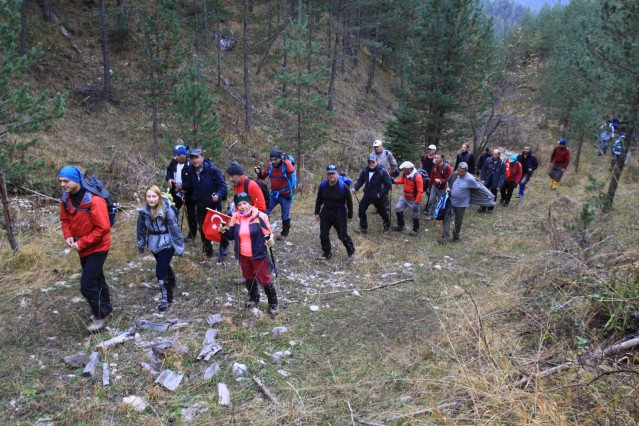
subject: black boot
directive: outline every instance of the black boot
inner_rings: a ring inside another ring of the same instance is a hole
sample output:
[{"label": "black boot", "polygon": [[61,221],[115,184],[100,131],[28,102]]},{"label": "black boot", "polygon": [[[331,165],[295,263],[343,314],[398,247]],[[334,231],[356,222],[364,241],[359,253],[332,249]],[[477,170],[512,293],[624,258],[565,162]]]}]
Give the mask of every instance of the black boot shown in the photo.
[{"label": "black boot", "polygon": [[251,308],[255,307],[259,303],[260,297],[259,291],[258,284],[255,280],[246,280],[245,284],[249,295],[249,300],[245,304],[245,308]]},{"label": "black boot", "polygon": [[158,280],[159,285],[161,292],[161,300],[159,305],[158,306],[158,310],[161,311],[166,311],[168,308],[168,299],[167,288],[165,284],[164,280]]},{"label": "black boot", "polygon": [[418,235],[419,231],[419,219],[413,219],[413,228],[410,232],[409,230],[409,235],[414,236]]},{"label": "black boot", "polygon": [[276,239],[280,241],[285,240],[288,235],[289,235],[290,227],[290,219],[288,219],[282,221],[282,230],[280,234]]},{"label": "black boot", "polygon": [[167,293],[167,300],[168,304],[172,304],[174,299],[174,292],[173,292],[177,285],[176,284],[176,277],[174,272],[171,267],[170,269],[169,267],[169,274],[168,279],[166,283]]},{"label": "black boot", "polygon": [[395,231],[400,232],[404,230],[405,224],[404,216],[403,212],[396,212],[397,220],[397,225],[393,225],[391,228]]},{"label": "black boot", "polygon": [[277,293],[275,288],[272,283],[267,286],[264,286],[264,290],[268,300],[269,309],[269,313],[274,316],[279,314],[278,306]]}]

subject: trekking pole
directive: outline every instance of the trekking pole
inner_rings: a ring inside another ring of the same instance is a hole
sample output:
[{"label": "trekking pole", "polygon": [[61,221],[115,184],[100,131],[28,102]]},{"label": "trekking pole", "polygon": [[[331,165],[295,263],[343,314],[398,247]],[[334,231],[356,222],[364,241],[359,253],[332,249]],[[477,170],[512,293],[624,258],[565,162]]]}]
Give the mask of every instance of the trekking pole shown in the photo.
[{"label": "trekking pole", "polygon": [[183,209],[180,209],[180,218],[179,222],[180,230],[183,231],[183,225],[185,213],[184,208],[185,210],[186,208],[187,207],[183,204],[184,209]]},{"label": "trekking pole", "polygon": [[[216,296],[217,299],[219,296],[219,281],[221,273],[221,271],[220,271],[223,258],[223,252],[221,240],[220,240],[217,259],[216,266],[216,280],[215,284]],[[223,226],[227,224],[225,222],[221,222],[222,226]]]},{"label": "trekking pole", "polygon": [[277,288],[280,294],[282,309],[286,309],[286,305],[284,301],[284,295],[282,290],[276,265],[276,263],[274,255],[272,248],[268,248],[270,255],[273,267],[273,271],[275,275],[275,279]]}]

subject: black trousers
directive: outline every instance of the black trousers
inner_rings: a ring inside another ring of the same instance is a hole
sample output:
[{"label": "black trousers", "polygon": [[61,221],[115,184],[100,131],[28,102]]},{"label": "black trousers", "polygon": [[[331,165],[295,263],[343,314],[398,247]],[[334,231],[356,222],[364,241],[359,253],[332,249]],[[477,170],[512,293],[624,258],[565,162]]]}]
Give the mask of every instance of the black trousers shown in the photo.
[{"label": "black trousers", "polygon": [[175,276],[173,271],[171,267],[171,261],[176,250],[172,247],[166,248],[157,253],[152,253],[156,260],[156,278],[159,280],[168,280],[170,276]]},{"label": "black trousers", "polygon": [[347,232],[347,213],[345,209],[339,209],[331,210],[323,208],[320,213],[320,237],[321,247],[324,253],[331,253],[331,245],[329,236],[331,228],[335,228],[339,239],[344,245],[349,255],[355,252],[354,244]]},{"label": "black trousers", "polygon": [[387,209],[386,211],[387,195],[381,198],[376,200],[369,200],[365,195],[360,202],[358,208],[358,214],[360,222],[360,229],[368,229],[368,224],[366,212],[368,208],[371,204],[375,206],[383,221],[384,230],[390,227],[390,222],[389,217]]},{"label": "black trousers", "polygon": [[504,203],[508,204],[511,200],[513,192],[517,185],[515,181],[505,181],[504,183],[504,187],[500,189],[501,198],[504,202]]},{"label": "black trousers", "polygon": [[108,251],[93,253],[80,259],[82,270],[80,281],[80,287],[81,293],[88,302],[94,316],[98,319],[102,319],[108,316],[112,311],[109,289],[104,276],[103,266],[108,255]]},{"label": "black trousers", "polygon": [[177,195],[173,194],[174,203],[178,211],[185,205],[186,207],[186,212],[187,220],[189,231],[188,236],[194,238],[197,234],[198,224],[196,214],[196,206],[194,202],[188,200],[184,200]]}]

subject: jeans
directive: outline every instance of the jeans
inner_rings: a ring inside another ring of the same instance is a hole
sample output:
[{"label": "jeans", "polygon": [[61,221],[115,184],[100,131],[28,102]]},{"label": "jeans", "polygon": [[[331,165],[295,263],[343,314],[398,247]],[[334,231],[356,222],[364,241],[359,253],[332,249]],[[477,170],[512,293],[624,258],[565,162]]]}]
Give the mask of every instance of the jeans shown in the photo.
[{"label": "jeans", "polygon": [[291,199],[281,195],[275,198],[273,192],[270,192],[270,198],[269,207],[266,213],[270,218],[270,214],[278,203],[281,205],[281,220],[290,220],[290,211],[292,203]]},{"label": "jeans", "polygon": [[108,316],[112,311],[109,289],[105,279],[103,268],[104,263],[108,255],[108,252],[99,252],[88,255],[80,259],[82,269],[82,273],[80,281],[80,287],[81,293],[85,298],[89,304],[93,314],[96,319],[102,319]]}]

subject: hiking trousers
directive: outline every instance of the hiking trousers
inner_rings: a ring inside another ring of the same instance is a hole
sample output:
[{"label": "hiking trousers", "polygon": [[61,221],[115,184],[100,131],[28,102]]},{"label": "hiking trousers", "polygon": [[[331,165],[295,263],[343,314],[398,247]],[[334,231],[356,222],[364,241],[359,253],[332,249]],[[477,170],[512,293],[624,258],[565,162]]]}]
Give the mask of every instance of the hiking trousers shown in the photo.
[{"label": "hiking trousers", "polygon": [[387,198],[386,196],[376,200],[371,200],[364,196],[360,202],[358,208],[358,213],[360,224],[360,229],[368,229],[368,224],[366,211],[371,204],[376,208],[381,217],[383,221],[383,226],[385,230],[390,228],[390,221],[389,217],[388,212],[385,207]]},{"label": "hiking trousers", "polygon": [[157,253],[152,253],[156,260],[156,278],[159,280],[168,280],[169,277],[174,275],[173,271],[170,264],[173,256],[174,256],[175,250],[173,247],[169,247],[162,250]]},{"label": "hiking trousers", "polygon": [[331,228],[335,228],[339,239],[345,247],[349,255],[355,252],[354,244],[347,232],[347,211],[344,209],[327,209],[324,206],[320,212],[320,240],[323,253],[327,254],[331,253],[330,232]]},{"label": "hiking trousers", "polygon": [[413,220],[420,220],[420,205],[413,200],[409,200],[402,194],[396,206],[396,213],[402,213],[406,209],[410,210]]},{"label": "hiking trousers", "polygon": [[109,289],[105,279],[103,267],[105,261],[108,255],[108,251],[104,252],[98,252],[90,254],[80,259],[82,270],[80,281],[80,287],[81,293],[87,301],[96,319],[102,319],[107,317],[112,311]]},{"label": "hiking trousers", "polygon": [[442,239],[449,239],[450,231],[450,226],[451,220],[454,216],[453,240],[459,240],[459,238],[466,207],[458,207],[450,206],[452,207],[449,212],[447,212],[443,222],[443,230]]}]

